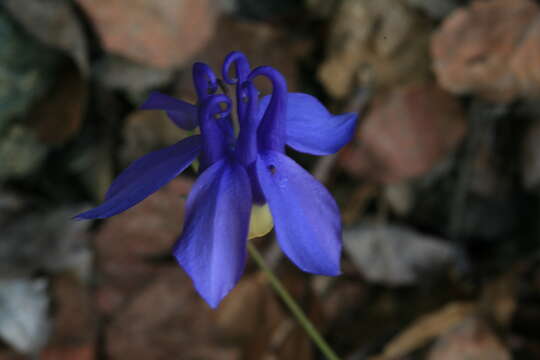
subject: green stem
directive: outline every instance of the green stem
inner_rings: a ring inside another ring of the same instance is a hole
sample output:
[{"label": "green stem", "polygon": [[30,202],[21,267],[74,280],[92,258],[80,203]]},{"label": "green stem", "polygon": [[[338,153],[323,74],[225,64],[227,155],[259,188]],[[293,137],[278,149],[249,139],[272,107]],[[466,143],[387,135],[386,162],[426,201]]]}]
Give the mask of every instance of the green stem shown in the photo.
[{"label": "green stem", "polygon": [[266,264],[262,256],[252,242],[248,240],[248,250],[251,256],[267,277],[271,285],[284,302],[313,341],[324,355],[330,360],[340,360],[340,359],[331,348],[317,330],[296,302],[284,287],[278,278],[273,273],[271,269]]}]

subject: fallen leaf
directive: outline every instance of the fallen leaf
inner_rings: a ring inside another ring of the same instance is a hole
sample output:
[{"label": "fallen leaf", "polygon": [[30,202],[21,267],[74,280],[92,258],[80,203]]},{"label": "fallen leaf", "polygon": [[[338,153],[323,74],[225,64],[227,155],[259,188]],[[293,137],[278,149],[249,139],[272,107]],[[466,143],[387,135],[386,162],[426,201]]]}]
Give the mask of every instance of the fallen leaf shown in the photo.
[{"label": "fallen leaf", "polygon": [[421,317],[389,342],[384,348],[382,354],[370,358],[370,360],[389,360],[398,358],[405,356],[413,351],[426,345],[436,337],[447,332],[462,322],[476,311],[475,304],[467,302],[455,302],[447,305],[443,308],[432,313]]}]

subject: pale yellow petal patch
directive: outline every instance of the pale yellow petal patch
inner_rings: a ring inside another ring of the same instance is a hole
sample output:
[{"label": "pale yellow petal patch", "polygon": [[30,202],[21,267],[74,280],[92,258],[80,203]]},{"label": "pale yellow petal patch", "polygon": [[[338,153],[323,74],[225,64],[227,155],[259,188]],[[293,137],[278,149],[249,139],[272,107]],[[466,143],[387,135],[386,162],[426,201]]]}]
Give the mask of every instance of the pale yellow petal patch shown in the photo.
[{"label": "pale yellow petal patch", "polygon": [[272,230],[273,226],[273,220],[267,204],[261,205],[253,205],[250,218],[250,223],[248,239],[251,239],[263,236],[267,234]]}]

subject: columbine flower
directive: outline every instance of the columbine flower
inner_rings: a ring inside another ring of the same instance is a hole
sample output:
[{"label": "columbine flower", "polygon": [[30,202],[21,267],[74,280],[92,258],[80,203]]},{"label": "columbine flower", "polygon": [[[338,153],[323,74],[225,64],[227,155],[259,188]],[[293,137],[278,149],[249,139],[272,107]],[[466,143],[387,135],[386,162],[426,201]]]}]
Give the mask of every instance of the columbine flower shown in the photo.
[{"label": "columbine flower", "polygon": [[[305,94],[288,94],[284,77],[271,67],[260,67],[251,71],[246,58],[241,53],[233,52],[225,59],[222,76],[227,84],[236,85],[239,136],[234,140],[231,122],[232,100],[223,94],[217,94],[217,80],[212,71],[204,64],[194,65],[194,81],[198,95],[198,104],[194,105],[154,93],[143,107],[164,109],[177,125],[184,128],[200,127],[200,135],[191,136],[170,147],[153,152],[134,162],[112,183],[103,204],[76,217],[85,219],[110,217],[134,205],[177,176],[200,154],[201,174],[193,186],[186,203],[186,218],[183,231],[174,248],[174,255],[179,263],[191,277],[197,290],[211,307],[216,307],[226,294],[235,286],[244,270],[250,219],[253,206],[268,204],[279,243],[286,255],[302,270],[320,275],[336,275],[340,273],[341,227],[339,211],[330,193],[307,172],[285,154],[285,143],[301,151],[317,154],[325,154],[337,151],[351,136],[356,114],[333,116],[314,98]],[[260,76],[267,77],[273,84],[272,94],[259,100],[257,91],[251,80]],[[229,78],[228,71],[232,64],[236,64],[236,78]]]},{"label": "columbine flower", "polygon": [[[350,140],[354,132],[357,117],[357,113],[347,113],[339,115],[333,115],[313,96],[302,93],[287,93],[287,110],[285,115],[286,127],[286,144],[298,151],[315,155],[328,155],[336,152]],[[198,126],[197,113],[197,106],[154,91],[140,109],[157,110],[164,110],[172,121],[179,127],[185,130],[193,130]],[[245,81],[250,71],[250,66],[247,58],[242,52],[234,51],[226,57],[222,67],[223,80],[231,86]],[[215,93],[218,88],[217,77],[206,64],[196,63],[194,67],[193,76],[199,102],[211,93]],[[258,117],[261,117],[270,99],[269,95],[261,98]],[[236,78],[231,78],[228,73],[232,65],[235,65]],[[244,111],[245,103],[238,101],[239,115]],[[241,100],[243,96],[237,87],[237,98]]]}]

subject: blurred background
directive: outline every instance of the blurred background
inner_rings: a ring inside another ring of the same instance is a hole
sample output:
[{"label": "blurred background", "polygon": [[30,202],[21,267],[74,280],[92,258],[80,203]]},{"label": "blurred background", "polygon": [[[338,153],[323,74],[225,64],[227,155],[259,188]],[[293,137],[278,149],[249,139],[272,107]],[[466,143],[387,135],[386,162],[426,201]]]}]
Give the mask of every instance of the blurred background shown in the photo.
[{"label": "blurred background", "polygon": [[114,177],[134,159],[186,136],[159,111],[136,110],[152,89],[194,102],[190,65],[195,61],[208,62],[217,72],[224,57],[231,49],[246,52],[253,66],[273,65],[287,77],[289,89],[315,95],[333,112],[357,111],[361,115],[355,138],[335,156],[318,158],[292,152],[291,156],[313,173],[337,197],[344,223],[343,275],[334,279],[307,275],[288,263],[271,235],[254,241],[284,283],[343,360],[477,360],[540,359],[540,2],[530,0],[36,0],[1,0],[0,15],[0,360],[229,359],[323,359],[251,262],[239,284],[216,311],[209,310],[169,252],[182,227],[184,201],[197,174],[190,170],[126,213],[104,221],[72,222],[71,216],[98,203]]}]

